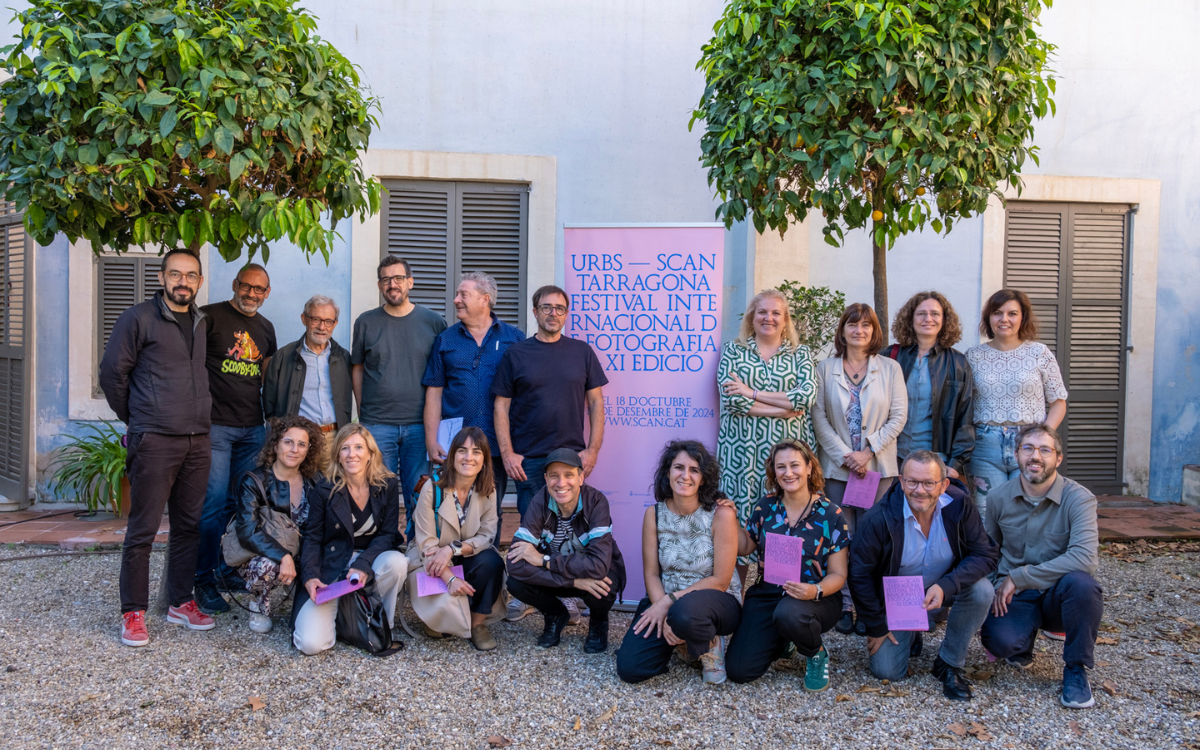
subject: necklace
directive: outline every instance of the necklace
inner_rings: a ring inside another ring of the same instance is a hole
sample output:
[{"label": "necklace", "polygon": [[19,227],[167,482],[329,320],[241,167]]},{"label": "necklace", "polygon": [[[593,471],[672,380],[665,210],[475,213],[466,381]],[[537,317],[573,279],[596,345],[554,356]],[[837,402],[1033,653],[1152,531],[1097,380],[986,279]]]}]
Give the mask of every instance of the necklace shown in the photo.
[{"label": "necklace", "polygon": [[[802,510],[798,515],[795,523],[788,523],[788,526],[795,527],[801,523],[809,514],[816,496],[810,493],[809,498]],[[785,505],[785,520],[786,518],[786,507]]]},{"label": "necklace", "polygon": [[856,368],[850,369],[849,366],[848,360],[843,359],[843,368],[848,377],[856,384],[864,375],[870,360],[864,362],[860,368]]}]

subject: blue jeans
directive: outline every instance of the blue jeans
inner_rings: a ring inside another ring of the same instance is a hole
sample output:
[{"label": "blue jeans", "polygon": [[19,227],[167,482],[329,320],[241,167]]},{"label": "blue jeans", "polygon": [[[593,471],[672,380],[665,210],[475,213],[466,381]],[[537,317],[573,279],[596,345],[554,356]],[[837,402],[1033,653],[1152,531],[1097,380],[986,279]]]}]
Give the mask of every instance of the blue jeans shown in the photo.
[{"label": "blue jeans", "polygon": [[1032,654],[1039,629],[1065,633],[1063,659],[1066,665],[1094,668],[1093,655],[1103,611],[1103,590],[1091,575],[1082,571],[1074,571],[1065,575],[1051,588],[1044,590],[1031,589],[1017,592],[1009,603],[1006,614],[1002,617],[989,616],[981,629],[984,647],[998,659]]},{"label": "blue jeans", "polygon": [[525,456],[522,462],[522,468],[527,478],[525,481],[513,480],[516,488],[519,514],[523,518],[534,496],[547,485],[544,474],[546,462],[546,456],[529,457]]},{"label": "blue jeans", "polygon": [[968,470],[974,481],[976,502],[982,517],[986,513],[987,492],[1020,475],[1017,463],[1015,442],[1017,434],[1022,428],[1018,426],[1002,426],[982,424],[976,426],[976,442]]},{"label": "blue jeans", "polygon": [[221,538],[232,514],[237,484],[245,472],[253,469],[266,438],[266,425],[251,427],[232,427],[213,424],[209,432],[211,443],[211,465],[199,530],[199,547],[196,566],[195,585],[214,584],[216,568],[221,564]]},{"label": "blue jeans", "polygon": [[404,533],[406,542],[412,540],[414,528],[414,512],[416,500],[415,488],[421,476],[429,473],[429,462],[426,457],[425,437],[423,423],[407,425],[363,424],[377,442],[386,468],[399,477],[402,489],[406,523]]},{"label": "blue jeans", "polygon": [[[988,616],[994,597],[994,587],[988,578],[983,578],[945,603],[950,609],[945,632],[939,655],[950,666],[961,668],[965,665],[969,644]],[[870,670],[876,678],[897,681],[906,678],[912,643],[921,632],[915,631],[893,631],[897,645],[886,639],[869,661]]]}]

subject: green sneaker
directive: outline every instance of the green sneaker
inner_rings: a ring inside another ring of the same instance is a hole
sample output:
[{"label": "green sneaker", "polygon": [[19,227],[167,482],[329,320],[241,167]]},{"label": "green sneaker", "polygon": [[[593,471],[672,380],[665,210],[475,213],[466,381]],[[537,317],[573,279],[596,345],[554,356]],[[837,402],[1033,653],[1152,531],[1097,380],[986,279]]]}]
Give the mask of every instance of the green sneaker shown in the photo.
[{"label": "green sneaker", "polygon": [[804,689],[809,692],[819,692],[828,689],[830,684],[828,664],[829,658],[828,652],[823,646],[818,654],[812,657],[808,657],[804,682]]}]

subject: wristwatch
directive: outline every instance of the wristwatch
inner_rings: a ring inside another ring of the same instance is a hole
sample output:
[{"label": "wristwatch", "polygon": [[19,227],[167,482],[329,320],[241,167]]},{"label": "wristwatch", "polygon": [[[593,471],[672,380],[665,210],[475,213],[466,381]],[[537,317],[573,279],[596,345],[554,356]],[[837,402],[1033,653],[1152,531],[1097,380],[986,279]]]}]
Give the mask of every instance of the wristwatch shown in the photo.
[{"label": "wristwatch", "polygon": [[816,589],[816,593],[812,601],[818,602],[822,599],[823,595],[823,591],[820,585],[816,583],[815,587]]},{"label": "wristwatch", "polygon": [[463,545],[461,541],[453,541],[449,544],[455,556],[460,556],[462,552]]},{"label": "wristwatch", "polygon": [[548,564],[550,560],[550,556],[548,555],[543,555],[542,559],[544,568],[548,568]]}]

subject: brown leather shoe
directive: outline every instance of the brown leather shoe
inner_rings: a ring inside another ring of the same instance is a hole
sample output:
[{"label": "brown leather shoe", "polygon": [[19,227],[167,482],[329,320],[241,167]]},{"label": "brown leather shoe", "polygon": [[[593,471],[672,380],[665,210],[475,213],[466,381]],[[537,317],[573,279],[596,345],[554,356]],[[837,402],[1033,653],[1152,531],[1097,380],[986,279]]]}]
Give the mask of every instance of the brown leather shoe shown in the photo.
[{"label": "brown leather shoe", "polygon": [[497,648],[498,644],[494,637],[490,632],[486,624],[481,624],[472,628],[470,640],[476,649],[482,651],[489,651]]},{"label": "brown leather shoe", "polygon": [[445,635],[432,629],[426,624],[422,623],[424,633],[426,637],[433,639],[441,639],[445,637]]}]

